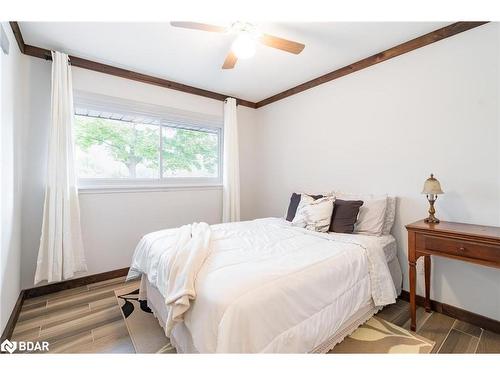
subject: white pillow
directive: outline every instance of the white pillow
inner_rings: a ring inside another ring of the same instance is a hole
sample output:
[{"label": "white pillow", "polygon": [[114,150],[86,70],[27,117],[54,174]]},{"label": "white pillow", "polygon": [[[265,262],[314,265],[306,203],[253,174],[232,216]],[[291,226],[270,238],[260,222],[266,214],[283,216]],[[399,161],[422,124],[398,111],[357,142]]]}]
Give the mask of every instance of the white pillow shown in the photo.
[{"label": "white pillow", "polygon": [[394,223],[395,218],[396,206],[396,197],[387,196],[387,206],[386,211],[382,233],[383,235],[387,235],[390,234],[392,228]]},{"label": "white pillow", "polygon": [[305,193],[301,193],[301,197],[299,203],[297,207],[296,216],[297,214],[301,208],[314,202],[315,200],[312,196]]},{"label": "white pillow", "polygon": [[[335,192],[331,191],[330,192],[316,193],[314,193],[294,192],[294,194],[299,194],[301,197],[301,201],[304,196],[306,196],[312,199],[313,200],[312,196],[318,196],[320,195],[324,197],[333,197]],[[290,203],[288,203],[288,204],[285,208],[284,215],[283,213],[283,218],[286,219],[288,215],[288,212]],[[299,200],[299,204],[296,211],[297,211],[300,206],[301,202]],[[309,202],[311,201],[310,199]]]},{"label": "white pillow", "polygon": [[292,225],[308,229],[309,230],[320,232],[328,232],[330,225],[335,197],[331,196],[326,197],[315,200],[310,196],[303,194],[299,203],[296,214],[292,222]]},{"label": "white pillow", "polygon": [[360,208],[357,221],[356,221],[353,233],[371,235],[382,235],[383,231],[388,200],[386,195],[356,194],[349,194],[338,192],[334,194],[336,198],[344,200],[362,200],[363,204]]}]

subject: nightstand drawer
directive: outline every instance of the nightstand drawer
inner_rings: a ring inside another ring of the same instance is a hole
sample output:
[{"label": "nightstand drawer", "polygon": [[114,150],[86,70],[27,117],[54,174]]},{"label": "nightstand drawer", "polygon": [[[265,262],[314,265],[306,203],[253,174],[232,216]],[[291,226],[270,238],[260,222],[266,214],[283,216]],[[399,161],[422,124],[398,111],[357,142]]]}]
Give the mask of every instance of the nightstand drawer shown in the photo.
[{"label": "nightstand drawer", "polygon": [[493,262],[498,262],[500,259],[500,246],[473,242],[469,241],[464,241],[422,234],[417,234],[416,239],[417,248],[424,250],[457,256],[461,257]]}]

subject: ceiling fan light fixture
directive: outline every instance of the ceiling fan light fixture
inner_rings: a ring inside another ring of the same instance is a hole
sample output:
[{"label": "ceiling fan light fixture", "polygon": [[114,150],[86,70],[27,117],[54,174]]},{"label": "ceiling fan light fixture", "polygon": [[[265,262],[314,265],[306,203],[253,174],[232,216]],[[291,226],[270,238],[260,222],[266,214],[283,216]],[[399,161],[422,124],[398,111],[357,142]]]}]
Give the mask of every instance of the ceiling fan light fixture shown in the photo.
[{"label": "ceiling fan light fixture", "polygon": [[231,49],[236,56],[240,59],[245,59],[250,58],[254,56],[256,51],[256,43],[257,41],[254,35],[249,32],[241,32],[234,41],[232,45]]},{"label": "ceiling fan light fixture", "polygon": [[194,22],[171,22],[171,26],[199,30],[210,32],[226,33],[235,38],[232,43],[231,49],[227,55],[221,69],[233,69],[239,59],[247,59],[255,55],[257,42],[265,46],[280,50],[297,55],[301,53],[305,47],[304,44],[272,35],[261,33],[258,26],[252,23],[237,21],[227,27]]}]

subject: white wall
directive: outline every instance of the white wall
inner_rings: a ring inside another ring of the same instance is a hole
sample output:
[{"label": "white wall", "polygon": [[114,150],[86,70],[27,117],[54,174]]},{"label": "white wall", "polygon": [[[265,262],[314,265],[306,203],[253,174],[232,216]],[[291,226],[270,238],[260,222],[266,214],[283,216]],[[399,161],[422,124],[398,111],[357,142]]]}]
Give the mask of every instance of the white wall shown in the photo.
[{"label": "white wall", "polygon": [[[221,221],[222,188],[210,187],[151,192],[91,193],[83,191],[80,195],[82,231],[88,266],[88,274],[94,274],[129,266],[134,248],[141,237],[145,234],[152,231],[198,221],[216,223]],[[50,62],[31,58],[29,62],[30,99],[28,130],[25,141],[29,162],[24,171],[25,185],[23,203],[23,233],[22,288],[32,287],[39,242],[43,207],[48,131],[50,116]],[[73,68],[73,83],[74,89],[176,108],[205,114],[222,116],[223,107],[222,102],[78,68]],[[253,122],[254,110],[239,106],[238,111],[240,118],[239,126],[243,137]],[[250,157],[246,145],[242,139],[242,164],[246,163],[245,157]]]},{"label": "white wall", "polygon": [[23,72],[25,59],[20,53],[8,22],[1,23],[8,36],[10,47],[9,55],[5,55],[0,51],[1,88],[0,95],[0,142],[1,146],[0,153],[0,205],[1,225],[0,240],[1,244],[0,263],[0,334],[4,330],[6,323],[9,318],[20,291],[21,222],[21,137],[23,129],[23,117],[24,109],[22,105],[24,89],[24,76]]},{"label": "white wall", "polygon": [[[252,205],[246,205],[245,217],[254,217],[282,215],[292,191],[329,191],[334,189],[355,192],[389,193],[399,197],[394,233],[399,243],[399,256],[404,272],[404,289],[408,290],[405,224],[425,217],[428,206],[424,196],[419,194],[425,179],[432,171],[441,182],[445,193],[437,202],[437,216],[443,220],[500,226],[500,198],[499,51],[499,25],[495,23],[482,26],[269,105],[257,111],[256,141],[258,146],[255,162],[259,172],[251,194]],[[500,320],[500,272],[495,269],[448,260],[434,259],[431,298]]]}]

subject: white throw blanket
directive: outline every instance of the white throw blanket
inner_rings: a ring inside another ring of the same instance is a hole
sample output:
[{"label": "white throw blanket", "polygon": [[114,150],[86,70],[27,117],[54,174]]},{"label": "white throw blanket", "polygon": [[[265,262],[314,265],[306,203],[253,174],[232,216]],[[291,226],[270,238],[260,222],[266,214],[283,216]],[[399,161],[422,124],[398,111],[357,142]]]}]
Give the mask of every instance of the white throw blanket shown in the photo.
[{"label": "white throw blanket", "polygon": [[[159,271],[147,273],[150,282],[161,287],[164,292],[165,302],[168,308],[168,316],[166,324],[166,333],[168,337],[176,323],[183,321],[184,315],[190,306],[190,301],[196,298],[195,282],[197,274],[210,251],[211,228],[207,223],[196,223],[175,229],[151,233],[143,237],[136,248],[127,279],[135,278],[148,270],[155,268]],[[163,246],[159,247],[162,251],[151,254],[153,244],[159,241],[164,241]]]}]

